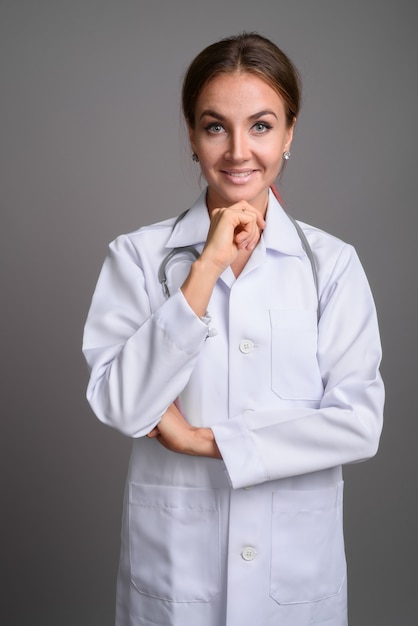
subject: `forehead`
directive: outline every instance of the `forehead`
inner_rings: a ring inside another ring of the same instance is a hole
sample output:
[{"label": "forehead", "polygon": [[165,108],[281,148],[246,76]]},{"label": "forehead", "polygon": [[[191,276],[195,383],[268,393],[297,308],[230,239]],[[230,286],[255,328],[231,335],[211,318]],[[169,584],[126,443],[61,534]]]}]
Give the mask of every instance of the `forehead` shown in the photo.
[{"label": "forehead", "polygon": [[246,72],[245,73],[219,74],[209,81],[202,89],[196,103],[196,113],[206,109],[212,109],[217,112],[226,111],[233,111],[237,114],[239,112],[252,114],[267,108],[273,108],[280,113],[284,111],[284,102],[282,97],[265,80],[253,74]]}]

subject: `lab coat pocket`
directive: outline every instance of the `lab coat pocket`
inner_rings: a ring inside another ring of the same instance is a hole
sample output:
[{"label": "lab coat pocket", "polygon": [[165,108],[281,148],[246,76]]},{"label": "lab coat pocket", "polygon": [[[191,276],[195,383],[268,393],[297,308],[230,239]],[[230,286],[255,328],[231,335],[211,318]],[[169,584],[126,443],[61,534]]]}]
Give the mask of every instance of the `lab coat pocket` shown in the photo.
[{"label": "lab coat pocket", "polygon": [[170,486],[142,485],[131,483],[129,497],[130,556],[132,582],[140,593],[170,602],[207,602],[219,592],[220,577],[219,570],[219,514],[216,490]]},{"label": "lab coat pocket", "polygon": [[341,481],[336,487],[309,491],[276,491],[273,495],[272,538],[272,553],[270,595],[280,604],[293,604],[319,601],[337,594],[341,591],[346,575],[346,566],[343,536],[342,507],[343,485]]},{"label": "lab coat pocket", "polygon": [[316,310],[304,309],[270,309],[271,333],[271,357],[272,389],[282,399],[318,401],[323,397],[323,385],[317,360],[317,315]]}]

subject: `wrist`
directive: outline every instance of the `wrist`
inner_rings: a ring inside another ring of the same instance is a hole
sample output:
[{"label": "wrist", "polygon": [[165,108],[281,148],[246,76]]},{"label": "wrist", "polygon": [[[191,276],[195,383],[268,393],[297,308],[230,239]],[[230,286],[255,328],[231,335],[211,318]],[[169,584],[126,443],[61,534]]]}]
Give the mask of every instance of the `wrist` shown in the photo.
[{"label": "wrist", "polygon": [[215,263],[209,259],[205,257],[204,252],[200,257],[194,261],[191,267],[191,273],[199,282],[203,281],[213,288],[213,287],[217,280],[224,270],[225,268],[223,265]]},{"label": "wrist", "polygon": [[190,306],[199,317],[203,317],[206,313],[209,301],[215,284],[220,273],[212,264],[207,262],[203,259],[198,258],[191,266],[189,274],[181,288],[183,294]]},{"label": "wrist", "polygon": [[200,427],[202,428],[196,428],[194,432],[195,441],[194,450],[195,455],[221,459],[222,458],[215,439],[212,429],[206,428]]}]

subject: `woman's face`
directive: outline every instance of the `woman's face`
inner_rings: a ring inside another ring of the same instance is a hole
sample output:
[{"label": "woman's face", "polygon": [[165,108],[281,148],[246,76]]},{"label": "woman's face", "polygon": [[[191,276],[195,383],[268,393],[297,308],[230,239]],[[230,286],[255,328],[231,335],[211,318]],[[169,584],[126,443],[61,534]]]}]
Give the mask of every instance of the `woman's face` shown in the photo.
[{"label": "woman's face", "polygon": [[267,206],[268,189],[275,180],[281,167],[283,151],[290,149],[294,128],[287,126],[284,101],[280,95],[263,80],[250,73],[220,74],[206,84],[197,99],[195,115],[195,127],[188,130],[193,151],[198,155],[202,172],[208,184],[208,194],[207,201],[209,210],[227,207],[241,200],[245,200],[264,213]]}]

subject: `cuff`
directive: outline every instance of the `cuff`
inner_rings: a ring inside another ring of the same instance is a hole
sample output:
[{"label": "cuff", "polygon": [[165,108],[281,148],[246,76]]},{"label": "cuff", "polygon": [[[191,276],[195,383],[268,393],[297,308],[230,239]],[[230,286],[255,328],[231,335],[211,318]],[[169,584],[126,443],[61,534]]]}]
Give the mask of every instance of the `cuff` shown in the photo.
[{"label": "cuff", "polygon": [[194,312],[188,303],[180,289],[179,289],[155,312],[155,318],[156,322],[164,331],[178,348],[187,353],[195,353],[201,346],[209,334],[208,321],[204,318],[200,319]]},{"label": "cuff", "polygon": [[221,423],[211,425],[215,440],[223,459],[233,489],[248,487],[265,482],[267,480],[263,467],[250,431],[247,429],[244,416],[242,415],[231,419]]}]

